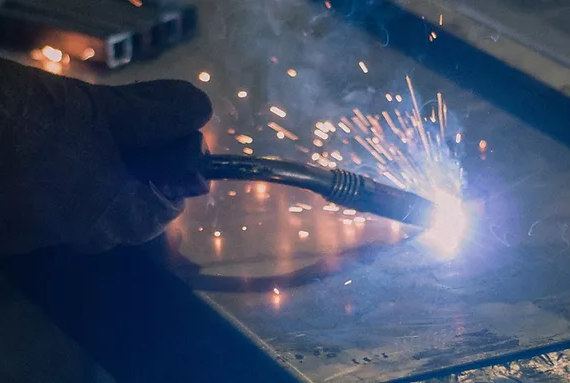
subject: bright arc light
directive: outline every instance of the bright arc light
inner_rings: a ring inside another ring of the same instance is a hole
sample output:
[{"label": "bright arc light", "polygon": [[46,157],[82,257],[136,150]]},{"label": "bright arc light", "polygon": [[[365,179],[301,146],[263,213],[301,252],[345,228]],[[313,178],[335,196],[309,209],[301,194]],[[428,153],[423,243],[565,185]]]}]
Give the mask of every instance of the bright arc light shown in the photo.
[{"label": "bright arc light", "polygon": [[444,191],[436,191],[434,201],[436,208],[432,215],[431,226],[423,236],[424,240],[438,252],[443,257],[447,259],[452,258],[457,254],[465,238],[470,225],[470,221],[468,212],[462,200]]}]

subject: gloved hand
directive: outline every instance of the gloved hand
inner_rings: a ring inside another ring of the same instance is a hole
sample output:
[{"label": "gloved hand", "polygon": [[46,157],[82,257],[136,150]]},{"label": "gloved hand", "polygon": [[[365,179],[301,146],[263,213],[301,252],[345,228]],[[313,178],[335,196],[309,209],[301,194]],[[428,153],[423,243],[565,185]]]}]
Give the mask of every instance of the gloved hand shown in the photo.
[{"label": "gloved hand", "polygon": [[[155,147],[179,140],[201,140],[199,129],[210,119],[212,111],[209,99],[203,92],[184,81],[164,80],[116,87],[92,85],[73,79],[61,77],[0,59],[0,254],[28,252],[42,247],[61,244],[74,245],[91,252],[102,251],[120,244],[132,245],[142,243],[160,234],[168,223],[181,213],[183,206],[181,199],[169,199],[153,183],[130,170],[127,153],[151,151]],[[209,192],[209,185],[198,173],[189,170],[186,178],[189,187],[185,196],[196,196]]]}]

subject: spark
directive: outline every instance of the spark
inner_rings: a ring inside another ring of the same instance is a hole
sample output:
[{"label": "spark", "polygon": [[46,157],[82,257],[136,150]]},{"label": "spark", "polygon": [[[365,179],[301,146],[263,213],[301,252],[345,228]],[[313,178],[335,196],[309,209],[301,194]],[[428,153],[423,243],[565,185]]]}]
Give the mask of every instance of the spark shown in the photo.
[{"label": "spark", "polygon": [[63,56],[63,52],[60,50],[47,45],[42,48],[41,53],[49,60],[55,63],[58,63],[62,61]]},{"label": "spark", "polygon": [[418,125],[417,128],[419,132],[421,140],[424,146],[424,149],[430,160],[431,160],[431,156],[425,132],[421,119],[417,101],[411,80],[409,76],[406,76],[406,79],[408,86],[412,99],[414,107],[413,111],[415,115],[415,119]]},{"label": "spark", "polygon": [[277,132],[276,137],[277,135],[278,139],[282,139],[285,138],[285,134],[282,132]]},{"label": "spark", "polygon": [[305,239],[309,236],[309,232],[305,231],[300,231],[299,230],[298,235],[300,239]]},{"label": "spark", "polygon": [[455,141],[458,145],[461,142],[462,138],[462,137],[460,133],[457,133],[455,137]]},{"label": "spark", "polygon": [[247,230],[247,226],[242,226],[241,230],[242,228],[242,231],[246,231]]},{"label": "spark", "polygon": [[345,133],[350,134],[351,132],[351,131],[348,126],[344,123],[343,122],[339,122],[338,125]]},{"label": "spark", "polygon": [[219,231],[215,231],[214,234],[215,237],[220,237],[221,236],[221,232]]},{"label": "spark", "polygon": [[436,39],[437,39],[437,34],[433,31],[432,31],[429,36],[429,41],[432,42]]},{"label": "spark", "polygon": [[249,136],[241,134],[239,135],[238,135],[234,138],[240,143],[246,145],[246,144],[250,144],[253,142],[253,138]]},{"label": "spark", "polygon": [[352,280],[348,280],[344,282],[345,287],[346,286],[352,283]]},{"label": "spark", "polygon": [[487,146],[487,142],[485,140],[481,140],[479,143],[479,148],[481,152],[484,152],[486,150]]},{"label": "spark", "polygon": [[278,116],[282,118],[285,118],[287,114],[286,113],[285,111],[276,106],[271,106],[270,109],[271,112]]},{"label": "spark", "polygon": [[367,220],[363,217],[356,217],[352,220],[356,223],[363,223]]},{"label": "spark", "polygon": [[247,97],[248,93],[246,92],[248,91],[242,90],[237,93],[237,97],[242,99]]},{"label": "spark", "polygon": [[324,3],[326,8],[329,9],[333,8],[332,7],[331,3],[329,2],[331,1],[326,0]]},{"label": "spark", "polygon": [[351,216],[356,214],[356,210],[352,209],[345,209],[343,212],[344,215],[348,215]]},{"label": "spark", "polygon": [[318,137],[324,140],[328,139],[328,135],[320,130],[318,130],[318,129],[314,131],[314,134]]},{"label": "spark", "polygon": [[322,141],[317,139],[314,139],[313,142],[314,146],[318,147],[322,147],[324,145]]},{"label": "spark", "polygon": [[293,78],[297,76],[297,71],[293,69],[288,69],[287,72],[288,75]]},{"label": "spark", "polygon": [[276,286],[273,290],[274,294],[279,295],[280,295],[280,291]]},{"label": "spark", "polygon": [[442,26],[443,24],[443,16],[441,13],[439,16],[439,25]]},{"label": "spark", "polygon": [[320,154],[316,153],[313,153],[311,157],[311,158],[313,161],[317,161],[320,157]]},{"label": "spark", "polygon": [[297,203],[297,207],[298,206],[305,210],[312,210],[312,206],[307,204],[301,203]]},{"label": "spark", "polygon": [[343,159],[343,156],[338,151],[334,151],[331,153],[331,157],[332,157],[337,160],[340,161],[344,160]]},{"label": "spark", "polygon": [[201,232],[205,229],[202,227],[198,227],[198,231]]},{"label": "spark", "polygon": [[136,7],[141,7],[143,4],[144,3],[140,0],[128,0],[130,3]]},{"label": "spark", "polygon": [[299,213],[303,211],[303,208],[298,206],[293,206],[289,207],[288,211],[292,213]]},{"label": "spark", "polygon": [[359,64],[359,66],[363,73],[368,73],[368,69],[366,65],[363,61],[360,61]]},{"label": "spark", "polygon": [[211,79],[211,77],[209,73],[205,72],[202,72],[198,74],[198,79],[203,82],[209,82]]},{"label": "spark", "polygon": [[268,122],[268,127],[274,130],[274,131],[283,133],[285,137],[286,137],[294,141],[298,140],[300,138],[299,137],[288,130],[284,128],[280,125],[274,122],[270,122],[269,124]]},{"label": "spark", "polygon": [[395,96],[397,102],[402,102],[403,99],[401,95],[399,95],[399,94]]},{"label": "spark", "polygon": [[343,224],[348,225],[350,225],[354,222],[350,219],[344,219],[343,222]]},{"label": "spark", "polygon": [[394,100],[393,99],[392,95],[388,94],[385,95],[386,99],[390,102]]},{"label": "spark", "polygon": [[237,195],[236,191],[230,191],[229,190],[228,195],[232,197]]},{"label": "spark", "polygon": [[323,205],[323,210],[332,212],[336,212],[340,210],[340,209],[337,205],[333,204],[329,204],[324,206]]},{"label": "spark", "polygon": [[443,105],[442,94],[438,92],[437,94],[438,108],[438,116],[440,127],[440,131],[441,137],[445,137],[445,130],[443,116]]},{"label": "spark", "polygon": [[252,148],[247,147],[243,149],[243,153],[249,155],[253,154],[254,152]]}]

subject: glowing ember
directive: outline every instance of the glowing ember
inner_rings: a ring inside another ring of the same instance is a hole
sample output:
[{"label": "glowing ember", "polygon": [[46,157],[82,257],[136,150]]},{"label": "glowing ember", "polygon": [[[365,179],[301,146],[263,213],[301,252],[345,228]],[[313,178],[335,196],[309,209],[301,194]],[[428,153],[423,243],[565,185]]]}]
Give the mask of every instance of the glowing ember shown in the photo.
[{"label": "glowing ember", "polygon": [[485,140],[481,140],[479,143],[479,148],[481,152],[482,150],[482,152],[486,150],[487,146],[487,142]]},{"label": "glowing ember", "polygon": [[361,61],[359,62],[359,66],[363,73],[368,73],[368,69],[365,63]]},{"label": "glowing ember", "polygon": [[289,69],[287,72],[288,75],[293,78],[297,76],[297,71],[293,69]]},{"label": "glowing ember", "polygon": [[254,152],[252,148],[247,147],[243,149],[243,153],[249,155],[253,154]]},{"label": "glowing ember", "polygon": [[241,230],[242,228],[242,231],[246,231],[247,230],[247,226],[242,226]]},{"label": "glowing ember", "polygon": [[230,191],[229,190],[228,195],[232,197],[237,195],[238,194],[234,191]]},{"label": "glowing ember", "polygon": [[214,234],[215,237],[220,237],[221,236],[221,232],[219,231],[215,231]]},{"label": "glowing ember", "polygon": [[356,210],[350,209],[345,209],[343,212],[344,215],[350,215],[348,216],[354,215],[356,214]]},{"label": "glowing ember", "polygon": [[346,286],[352,283],[352,280],[346,280],[348,281],[344,282],[345,287]]},{"label": "glowing ember", "polygon": [[211,79],[211,77],[209,73],[205,72],[201,72],[198,76],[198,79],[203,82],[209,82]]},{"label": "glowing ember", "polygon": [[276,286],[273,290],[274,294],[279,295],[280,293],[280,291]]},{"label": "glowing ember", "polygon": [[363,223],[367,220],[363,217],[356,217],[352,220],[356,223]]},{"label": "glowing ember", "polygon": [[308,237],[309,236],[309,232],[305,231],[300,231],[299,230],[298,235],[300,239],[304,239]]},{"label": "glowing ember", "polygon": [[277,134],[276,134],[278,138],[278,139],[282,139],[285,138],[285,134],[282,132],[277,132]]},{"label": "glowing ember", "polygon": [[298,206],[292,206],[290,207],[289,207],[288,211],[292,213],[299,213],[303,211],[303,208],[302,208]]},{"label": "glowing ember", "polygon": [[247,91],[242,90],[237,93],[238,98],[242,98],[242,99],[247,97],[248,94]]}]

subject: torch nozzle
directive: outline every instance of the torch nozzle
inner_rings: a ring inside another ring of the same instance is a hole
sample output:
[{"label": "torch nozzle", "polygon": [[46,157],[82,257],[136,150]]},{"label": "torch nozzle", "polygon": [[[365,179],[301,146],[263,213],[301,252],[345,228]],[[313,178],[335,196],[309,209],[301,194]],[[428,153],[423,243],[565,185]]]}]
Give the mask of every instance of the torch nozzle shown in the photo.
[{"label": "torch nozzle", "polygon": [[309,190],[321,195],[328,201],[335,204],[362,212],[370,213],[405,223],[427,228],[430,224],[435,206],[432,202],[415,194],[379,183],[368,177],[343,170],[335,169],[331,170],[272,157],[249,157],[233,155],[205,155],[203,159],[201,171],[205,178],[211,180],[229,179],[234,180],[254,180],[278,183]]}]

